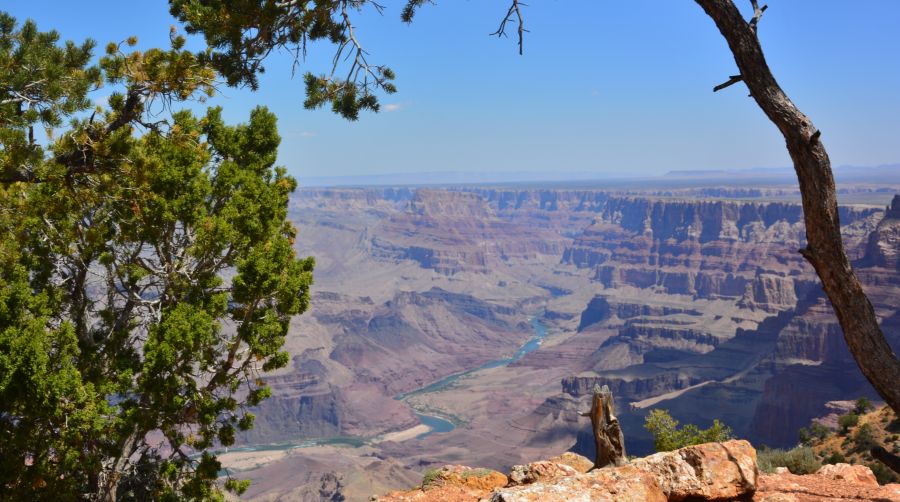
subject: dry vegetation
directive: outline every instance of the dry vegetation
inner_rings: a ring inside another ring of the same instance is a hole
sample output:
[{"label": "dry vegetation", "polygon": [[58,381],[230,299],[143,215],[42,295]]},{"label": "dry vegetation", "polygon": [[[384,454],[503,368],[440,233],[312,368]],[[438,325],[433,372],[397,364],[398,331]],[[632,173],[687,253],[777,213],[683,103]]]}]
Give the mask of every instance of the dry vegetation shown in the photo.
[{"label": "dry vegetation", "polygon": [[900,420],[889,407],[884,406],[872,411],[856,413],[866,408],[851,411],[839,418],[839,429],[835,430],[816,422],[801,434],[802,444],[796,448],[786,451],[775,449],[759,450],[759,467],[766,472],[772,472],[777,467],[785,467],[794,474],[808,474],[816,471],[821,465],[838,463],[861,464],[870,467],[881,485],[900,482],[900,477],[881,463],[872,458],[870,451],[874,446],[881,445],[894,454],[900,453]]}]

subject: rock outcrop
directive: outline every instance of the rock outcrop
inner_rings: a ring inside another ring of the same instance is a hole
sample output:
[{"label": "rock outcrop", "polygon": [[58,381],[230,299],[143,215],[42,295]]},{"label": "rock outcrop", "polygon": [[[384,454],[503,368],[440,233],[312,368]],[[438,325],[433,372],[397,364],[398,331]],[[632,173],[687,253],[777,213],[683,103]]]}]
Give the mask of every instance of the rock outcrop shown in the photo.
[{"label": "rock outcrop", "polygon": [[[570,455],[514,467],[506,486],[499,485],[501,474],[487,478],[487,471],[458,466],[448,466],[430,473],[420,489],[397,491],[371,499],[380,502],[607,502],[671,502],[690,501],[827,502],[860,501],[883,502],[900,500],[900,484],[879,486],[871,470],[866,466],[845,464],[827,465],[812,475],[795,475],[785,471],[774,474],[758,473],[755,450],[747,441],[734,440],[721,443],[708,443],[656,454],[635,460],[625,466],[585,471],[558,462],[564,460],[586,466],[590,461]],[[480,472],[490,482],[472,483],[473,472]]]},{"label": "rock outcrop", "polygon": [[[396,492],[374,499],[383,502],[465,500],[474,501],[488,499],[494,502],[550,502],[583,501],[655,502],[692,500],[701,501],[732,500],[753,494],[757,484],[756,452],[747,441],[734,440],[729,442],[697,445],[636,460],[621,467],[598,469],[587,472],[553,460],[541,461],[513,468],[508,486],[471,494],[471,498],[443,498],[451,493],[430,491],[431,478],[440,477],[431,473],[421,489],[404,492]],[[471,486],[465,479],[459,480],[454,477],[452,482],[443,482],[440,486],[455,485],[453,495]],[[440,470],[454,472],[460,466],[448,466]],[[569,456],[569,461],[579,459]]]},{"label": "rock outcrop", "polygon": [[464,502],[477,500],[487,493],[504,486],[508,483],[508,478],[501,473],[488,469],[474,468],[458,465],[447,465],[440,468],[427,471],[420,488],[406,491],[394,491],[380,497],[372,497],[372,500],[396,502],[432,501],[451,502]]},{"label": "rock outcrop", "polygon": [[890,206],[886,210],[884,217],[869,238],[864,261],[866,265],[894,270],[900,270],[900,195],[895,195]]},{"label": "rock outcrop", "polygon": [[851,466],[847,464],[840,464],[833,466],[824,466],[817,474],[807,475],[796,475],[788,473],[760,475],[757,491],[753,498],[753,502],[845,502],[856,501],[885,502],[900,501],[900,484],[892,484],[881,486],[874,482],[874,477],[870,469],[863,466]]}]

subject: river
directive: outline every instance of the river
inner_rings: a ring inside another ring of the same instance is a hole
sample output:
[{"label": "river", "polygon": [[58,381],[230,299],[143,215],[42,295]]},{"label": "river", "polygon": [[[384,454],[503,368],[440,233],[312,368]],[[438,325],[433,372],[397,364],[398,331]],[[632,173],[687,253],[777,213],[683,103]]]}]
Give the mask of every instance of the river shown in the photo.
[{"label": "river", "polygon": [[[527,354],[536,350],[540,347],[547,333],[546,327],[540,322],[538,316],[533,316],[530,322],[535,335],[518,349],[514,355],[508,358],[491,361],[474,369],[450,375],[428,385],[412,391],[395,396],[395,399],[404,401],[413,396],[444,390],[454,384],[457,380],[482,370],[505,366],[519,360]],[[430,428],[428,432],[418,435],[415,439],[422,439],[432,434],[449,432],[457,426],[446,418],[438,415],[425,413],[414,412],[422,423]]]},{"label": "river", "polygon": [[[413,396],[444,390],[461,378],[482,370],[504,366],[519,360],[527,354],[536,350],[540,347],[547,333],[546,327],[539,320],[539,316],[535,315],[530,320],[534,335],[509,358],[500,359],[488,362],[474,369],[450,375],[418,389],[409,392],[396,395],[395,399],[404,401]],[[307,439],[294,442],[252,445],[232,448],[223,451],[271,451],[327,445],[344,445],[354,447],[358,447],[368,443],[368,439],[353,437],[335,437],[331,438]],[[430,413],[414,412],[422,424],[429,427],[429,431],[418,435],[414,439],[421,439],[433,434],[451,432],[456,426],[449,418]]]}]

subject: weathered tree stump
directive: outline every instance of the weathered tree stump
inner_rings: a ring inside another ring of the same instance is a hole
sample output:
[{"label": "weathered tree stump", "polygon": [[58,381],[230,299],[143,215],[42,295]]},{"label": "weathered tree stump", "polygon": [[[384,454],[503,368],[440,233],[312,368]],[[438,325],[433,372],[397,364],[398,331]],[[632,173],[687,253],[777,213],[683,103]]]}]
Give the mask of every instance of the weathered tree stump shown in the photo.
[{"label": "weathered tree stump", "polygon": [[581,416],[588,416],[591,420],[596,449],[596,455],[593,470],[609,466],[621,466],[627,462],[624,444],[624,437],[618,421],[614,414],[614,403],[612,393],[606,385],[601,388],[595,384],[593,391],[591,410]]}]

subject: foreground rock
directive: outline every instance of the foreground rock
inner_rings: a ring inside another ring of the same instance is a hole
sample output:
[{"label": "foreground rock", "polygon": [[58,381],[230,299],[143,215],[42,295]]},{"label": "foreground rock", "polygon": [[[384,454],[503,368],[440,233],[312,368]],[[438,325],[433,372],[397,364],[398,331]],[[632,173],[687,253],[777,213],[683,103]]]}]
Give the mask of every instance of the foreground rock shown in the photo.
[{"label": "foreground rock", "polygon": [[595,470],[588,473],[544,480],[528,485],[500,489],[493,494],[492,502],[571,501],[600,501],[605,500],[632,501],[730,500],[752,494],[756,488],[757,477],[756,452],[748,442],[743,440],[720,443],[711,443],[688,447],[671,452],[658,453],[617,468]]},{"label": "foreground rock", "polygon": [[561,477],[572,476],[581,473],[586,473],[593,468],[593,462],[584,456],[570,452],[566,452],[549,459],[530,463],[526,465],[514,465],[508,477],[510,486],[529,484]]},{"label": "foreground rock", "polygon": [[871,470],[864,466],[844,464],[824,466],[818,473],[810,475],[795,475],[790,473],[766,475],[760,475],[758,489],[752,500],[756,502],[815,502],[826,501],[830,502],[859,501],[881,502],[900,501],[900,484],[878,485]]},{"label": "foreground rock", "polygon": [[507,476],[494,470],[456,465],[447,465],[437,469],[427,471],[423,480],[421,488],[407,491],[395,491],[381,497],[373,497],[373,500],[396,502],[431,501],[454,502],[466,502],[480,499],[486,494],[497,488],[504,486],[508,483]]},{"label": "foreground rock", "polygon": [[448,466],[428,473],[421,489],[394,492],[371,499],[382,502],[658,502],[743,500],[749,502],[841,502],[847,501],[900,502],[900,484],[879,486],[871,470],[866,466],[845,464],[825,465],[816,474],[800,476],[788,473],[758,474],[755,451],[747,441],[734,440],[721,443],[709,443],[657,454],[633,461],[625,466],[587,471],[592,464],[587,458],[568,453],[546,460],[514,467],[508,478],[495,471],[457,466]]},{"label": "foreground rock", "polygon": [[[421,489],[404,492],[394,492],[376,500],[387,502],[412,501],[467,501],[490,500],[494,502],[544,502],[583,501],[654,502],[692,500],[730,500],[751,495],[756,489],[757,477],[756,452],[748,442],[740,440],[692,446],[671,452],[660,453],[634,461],[622,467],[601,469],[586,472],[588,460],[574,455],[566,455],[513,468],[508,486],[475,490],[465,475],[454,474],[460,466],[447,466],[437,473],[428,474]],[[443,479],[439,484],[432,481],[438,478]]]}]

